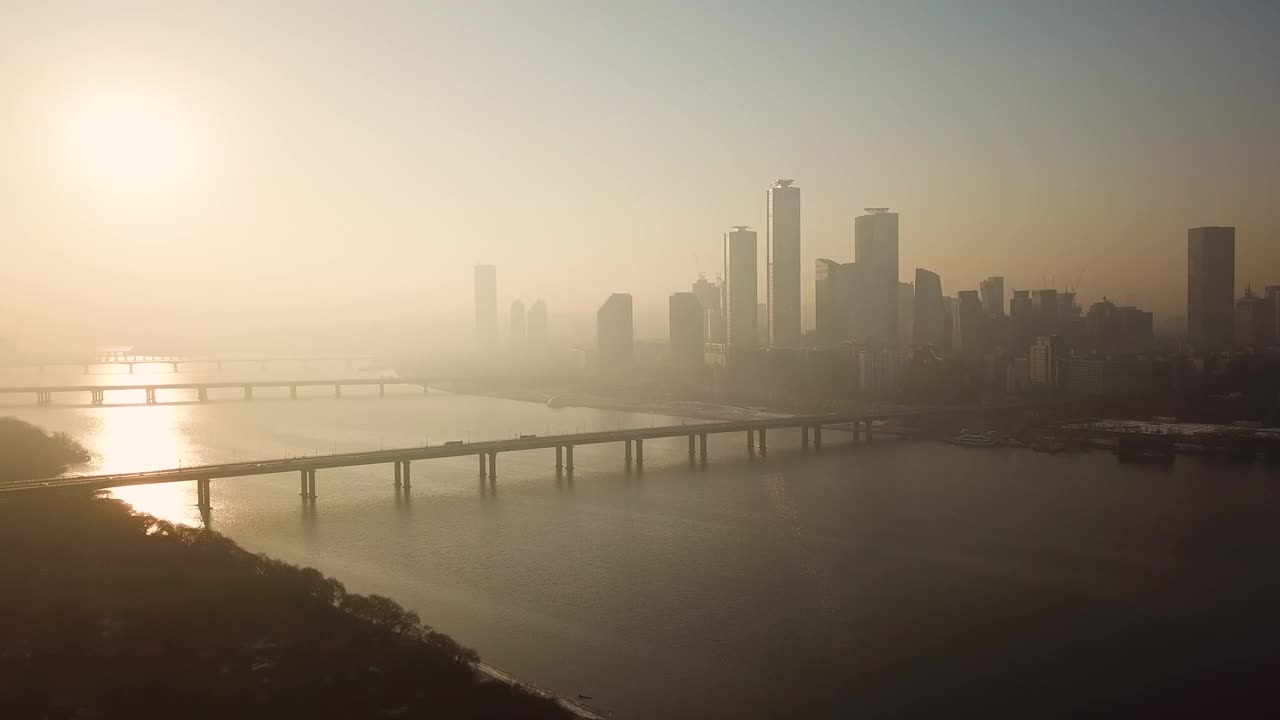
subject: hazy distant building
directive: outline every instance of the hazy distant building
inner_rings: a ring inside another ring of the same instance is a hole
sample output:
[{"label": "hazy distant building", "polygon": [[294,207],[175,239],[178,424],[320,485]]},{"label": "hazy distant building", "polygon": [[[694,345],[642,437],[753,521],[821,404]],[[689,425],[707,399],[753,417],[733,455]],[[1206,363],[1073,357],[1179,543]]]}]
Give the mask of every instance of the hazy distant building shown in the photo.
[{"label": "hazy distant building", "polygon": [[1152,366],[1149,360],[1130,357],[1120,358],[1097,356],[1071,358],[1067,373],[1066,388],[1069,393],[1107,397],[1143,395],[1149,393],[1152,387]]},{"label": "hazy distant building", "polygon": [[986,321],[988,317],[983,306],[979,292],[974,290],[964,290],[959,292],[956,300],[953,327],[952,347],[973,359],[979,357],[987,350],[986,333]]},{"label": "hazy distant building", "polygon": [[928,345],[941,348],[946,345],[943,334],[945,325],[942,288],[940,278],[936,273],[918,267],[915,271],[915,281],[913,335],[914,344],[922,347]]},{"label": "hazy distant building", "polygon": [[703,307],[695,292],[676,292],[669,297],[669,339],[671,363],[678,367],[690,368],[702,366],[704,361],[705,325]]},{"label": "hazy distant building", "polygon": [[525,306],[522,300],[517,299],[513,301],[510,307],[510,318],[509,327],[511,343],[514,347],[521,347],[525,345],[527,339],[526,322],[526,311]]},{"label": "hazy distant building", "polygon": [[843,282],[841,264],[829,259],[817,259],[815,265],[815,328],[817,344],[822,347],[837,344],[848,337],[849,310],[845,302],[847,295]]},{"label": "hazy distant building", "polygon": [[710,282],[704,275],[700,275],[698,279],[692,286],[693,293],[698,297],[703,309],[703,316],[704,334],[708,343],[724,343],[726,330],[723,309],[723,282]]},{"label": "hazy distant building", "polygon": [[956,332],[956,321],[958,306],[956,297],[943,296],[942,301],[943,312],[942,339],[941,344],[937,346],[937,349],[950,349],[953,345],[953,339]]},{"label": "hazy distant building", "polygon": [[757,298],[757,233],[746,226],[733,226],[724,236],[724,265],[723,288],[726,342],[731,351],[757,348],[758,344],[757,320],[759,312]]},{"label": "hazy distant building", "polygon": [[527,312],[527,339],[529,347],[536,350],[546,348],[548,341],[548,324],[546,303],[541,299],[537,299],[529,308]]},{"label": "hazy distant building", "polygon": [[865,273],[865,280],[870,299],[866,326],[858,337],[879,342],[896,349],[899,341],[898,320],[899,243],[899,214],[889,212],[887,208],[866,208],[867,214],[855,218],[855,261]]},{"label": "hazy distant building", "polygon": [[768,334],[768,307],[766,303],[758,303],[757,308],[757,340],[767,338]]},{"label": "hazy distant building", "polygon": [[1014,290],[1010,303],[1010,333],[1013,345],[1018,348],[1018,352],[1023,352],[1028,349],[1035,334],[1035,312],[1029,290]]},{"label": "hazy distant building", "polygon": [[793,186],[793,180],[781,179],[773,183],[767,193],[767,338],[770,347],[797,347],[801,345],[801,209],[800,188]]},{"label": "hazy distant building", "polygon": [[497,344],[498,338],[497,294],[496,281],[496,267],[492,265],[477,265],[474,269],[474,289],[477,344],[483,347],[492,347]]},{"label": "hazy distant building", "polygon": [[1271,303],[1273,316],[1275,320],[1273,335],[1277,343],[1280,343],[1280,285],[1272,285],[1265,288],[1265,298]]},{"label": "hazy distant building", "polygon": [[1231,347],[1234,326],[1235,248],[1235,227],[1201,227],[1188,230],[1188,283],[1187,317],[1189,338],[1194,347],[1209,350],[1221,350]]},{"label": "hazy distant building", "polygon": [[981,301],[984,312],[990,317],[1004,316],[1004,278],[1000,276],[992,276],[980,282],[980,289]]},{"label": "hazy distant building", "polygon": [[1066,379],[1066,365],[1068,354],[1065,343],[1057,336],[1038,336],[1030,349],[1029,360],[1029,380],[1035,386],[1048,389],[1064,387]]},{"label": "hazy distant building", "polygon": [[599,309],[597,313],[597,351],[600,368],[610,368],[631,364],[634,356],[633,313],[632,295],[623,293],[616,293],[611,295]]},{"label": "hazy distant building", "polygon": [[914,338],[914,302],[915,292],[913,283],[901,282],[898,285],[898,308],[899,312],[898,323],[899,334],[905,345]]},{"label": "hazy distant building", "polygon": [[1101,302],[1093,303],[1085,317],[1084,349],[1104,355],[1118,355],[1148,353],[1152,350],[1154,339],[1153,314],[1134,307],[1118,306],[1105,298]]},{"label": "hazy distant building", "polygon": [[896,367],[893,353],[885,348],[880,350],[862,350],[858,352],[858,385],[861,392],[871,394],[883,393],[893,389],[896,379]]},{"label": "hazy distant building", "polygon": [[1247,287],[1245,295],[1236,301],[1234,311],[1234,339],[1237,344],[1258,348],[1268,347],[1276,342],[1275,327],[1274,302],[1253,294],[1251,287]]}]

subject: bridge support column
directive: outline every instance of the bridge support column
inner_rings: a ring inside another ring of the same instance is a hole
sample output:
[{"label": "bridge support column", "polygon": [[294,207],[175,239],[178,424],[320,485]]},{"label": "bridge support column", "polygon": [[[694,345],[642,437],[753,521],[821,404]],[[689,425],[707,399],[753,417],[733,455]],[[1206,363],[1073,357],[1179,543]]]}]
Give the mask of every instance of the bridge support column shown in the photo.
[{"label": "bridge support column", "polygon": [[131,375],[134,371],[134,363],[129,361],[128,366],[128,371]]},{"label": "bridge support column", "polygon": [[394,461],[394,485],[398,490],[402,485],[402,474],[401,461]]},{"label": "bridge support column", "polygon": [[753,453],[755,447],[754,430],[749,429],[746,431],[747,435],[747,446],[749,453]]},{"label": "bridge support column", "polygon": [[486,454],[482,452],[478,454],[479,468],[479,477],[483,479],[487,476],[486,465]]},{"label": "bridge support column", "polygon": [[873,420],[865,420],[865,441],[869,443],[872,441],[873,435]]},{"label": "bridge support column", "polygon": [[104,390],[91,390],[91,404],[98,405],[103,404],[104,400]]},{"label": "bridge support column", "polygon": [[564,468],[563,457],[563,446],[556,446],[556,457],[555,468],[557,472],[561,472]]},{"label": "bridge support column", "polygon": [[814,448],[818,450],[822,448],[822,425],[815,425],[813,428],[814,444]]},{"label": "bridge support column", "polygon": [[767,453],[766,436],[766,430],[762,428],[758,430],[759,440],[759,447],[761,454]]},{"label": "bridge support column", "polygon": [[206,478],[201,478],[196,480],[197,488],[197,507],[202,510],[206,511],[211,509],[210,489],[210,480]]},{"label": "bridge support column", "polygon": [[707,461],[707,436],[704,432],[699,435],[699,449],[701,461],[704,465]]},{"label": "bridge support column", "polygon": [[290,398],[296,401],[297,397],[297,385],[290,385]]},{"label": "bridge support column", "polygon": [[380,383],[378,387],[379,387],[379,396],[384,398],[385,394],[385,384]]},{"label": "bridge support column", "polygon": [[688,455],[691,461],[696,458],[695,436],[691,434],[688,437]]},{"label": "bridge support column", "polygon": [[154,387],[146,388],[146,402],[149,404],[154,404],[157,402],[156,395],[156,390]]},{"label": "bridge support column", "polygon": [[205,403],[208,399],[208,391],[207,387],[199,387],[198,390],[198,400]]},{"label": "bridge support column", "polygon": [[574,446],[570,445],[565,447],[566,455],[566,469],[570,474],[574,469]]},{"label": "bridge support column", "polygon": [[310,500],[315,500],[317,496],[316,491],[316,469],[312,469],[308,471],[308,496]]},{"label": "bridge support column", "polygon": [[178,368],[178,364],[177,362],[173,362],[172,364],[171,362],[171,368],[173,373],[177,373],[179,371]]},{"label": "bridge support column", "polygon": [[801,426],[801,445],[803,450],[808,450],[810,445],[809,428],[808,426]]},{"label": "bridge support column", "polygon": [[246,384],[243,388],[244,399],[247,401],[253,399],[253,387]]},{"label": "bridge support column", "polygon": [[403,469],[402,473],[403,477],[403,487],[407,492],[411,487],[411,461],[403,461]]},{"label": "bridge support column", "polygon": [[490,480],[496,480],[496,467],[497,451],[489,453],[489,472],[488,476]]},{"label": "bridge support column", "polygon": [[637,466],[642,466],[644,462],[643,445],[643,439],[638,439],[635,441],[636,455],[636,462]]},{"label": "bridge support column", "polygon": [[335,384],[334,388],[335,390],[335,398],[342,398],[342,390],[340,384]]},{"label": "bridge support column", "polygon": [[632,460],[632,440],[624,440],[624,459],[627,464],[630,464]]}]

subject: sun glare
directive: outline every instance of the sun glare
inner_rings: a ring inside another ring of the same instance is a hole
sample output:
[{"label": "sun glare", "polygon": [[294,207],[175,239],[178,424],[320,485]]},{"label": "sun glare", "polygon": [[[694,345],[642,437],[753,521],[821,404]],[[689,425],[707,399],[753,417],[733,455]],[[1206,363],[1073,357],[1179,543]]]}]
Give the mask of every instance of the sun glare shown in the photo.
[{"label": "sun glare", "polygon": [[113,190],[148,190],[179,181],[189,170],[190,143],[184,119],[176,109],[157,98],[133,95],[95,96],[74,111],[71,123],[72,151],[76,162],[89,177]]}]

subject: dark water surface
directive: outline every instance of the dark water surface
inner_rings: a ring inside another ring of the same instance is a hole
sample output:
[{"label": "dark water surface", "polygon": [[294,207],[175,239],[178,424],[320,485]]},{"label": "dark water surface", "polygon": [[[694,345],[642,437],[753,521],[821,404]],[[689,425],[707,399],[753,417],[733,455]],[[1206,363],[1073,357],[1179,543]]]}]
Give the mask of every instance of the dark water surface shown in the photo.
[{"label": "dark water surface", "polygon": [[[578,448],[574,477],[556,477],[552,450],[500,455],[497,484],[480,483],[473,458],[418,462],[409,497],[395,495],[390,466],[319,471],[315,507],[301,504],[294,474],[214,481],[212,526],[249,548],[320,569],[359,591],[383,593],[418,611],[426,622],[479,650],[487,663],[566,695],[589,694],[596,705],[620,718],[936,716],[1015,714],[1020,716],[1126,714],[1240,715],[1261,701],[1250,692],[1275,680],[1280,639],[1280,479],[1273,470],[1180,458],[1172,468],[1119,465],[1109,453],[1060,454],[888,441],[850,449],[847,434],[827,434],[823,454],[801,454],[797,433],[771,432],[769,457],[749,456],[742,435],[711,438],[709,466],[689,466],[684,439],[646,442],[644,472],[625,471],[620,445]],[[532,432],[680,423],[672,418],[458,396],[351,397],[112,408],[0,408],[49,428],[70,431],[98,453],[93,469],[117,470],[401,445]],[[181,521],[197,521],[194,486],[172,485],[119,491],[141,509]]]}]

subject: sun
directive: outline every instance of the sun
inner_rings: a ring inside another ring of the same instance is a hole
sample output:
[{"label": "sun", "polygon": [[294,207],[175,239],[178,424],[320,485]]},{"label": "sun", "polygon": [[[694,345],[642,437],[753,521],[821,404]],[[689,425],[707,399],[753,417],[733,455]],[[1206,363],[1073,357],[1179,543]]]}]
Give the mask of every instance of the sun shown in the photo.
[{"label": "sun", "polygon": [[126,94],[94,96],[86,100],[73,112],[70,125],[71,151],[75,162],[89,178],[113,190],[151,190],[182,181],[190,170],[191,144],[187,124],[178,109],[159,98]]}]

